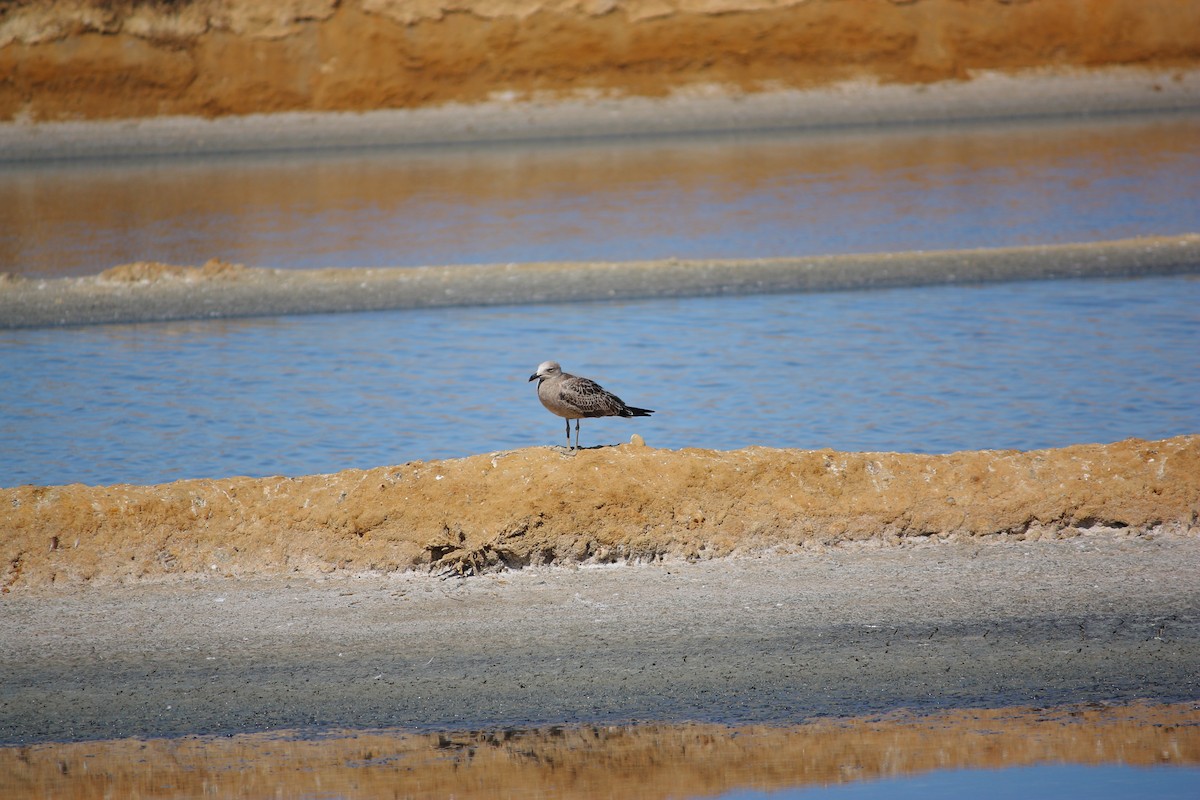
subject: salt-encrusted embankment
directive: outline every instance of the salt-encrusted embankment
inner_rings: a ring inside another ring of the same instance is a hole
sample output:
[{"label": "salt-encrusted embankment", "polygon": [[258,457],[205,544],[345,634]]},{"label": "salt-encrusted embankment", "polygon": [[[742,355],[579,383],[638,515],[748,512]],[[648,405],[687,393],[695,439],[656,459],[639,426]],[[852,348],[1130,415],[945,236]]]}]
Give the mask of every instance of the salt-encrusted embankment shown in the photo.
[{"label": "salt-encrusted embankment", "polygon": [[205,575],[262,576],[435,568],[467,573],[533,564],[603,562],[671,557],[704,558],[849,541],[897,542],[914,536],[966,539],[1066,537],[1085,529],[1118,528],[1135,535],[1150,532],[1194,534],[1200,525],[1200,435],[1150,442],[1138,440],[1037,451],[982,451],[937,455],[784,450],[757,447],[734,451],[664,450],[632,445],[585,450],[572,457],[548,447],[313,476],[181,481],[157,486],[28,486],[0,490],[4,591],[84,581],[102,583]]}]

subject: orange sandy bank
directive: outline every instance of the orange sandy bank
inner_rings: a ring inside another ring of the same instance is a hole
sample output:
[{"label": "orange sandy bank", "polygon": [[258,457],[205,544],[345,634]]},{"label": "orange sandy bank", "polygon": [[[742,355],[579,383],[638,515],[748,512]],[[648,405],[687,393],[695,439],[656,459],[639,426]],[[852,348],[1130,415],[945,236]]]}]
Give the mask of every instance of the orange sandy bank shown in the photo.
[{"label": "orange sandy bank", "polygon": [[378,796],[488,798],[500,796],[592,798],[708,796],[750,786],[759,791],[855,782],[948,769],[991,769],[1047,763],[1162,765],[1200,764],[1200,710],[1191,705],[1136,705],[1104,709],[1007,709],[953,712],[928,716],[822,721],[793,728],[729,728],[713,725],[557,728],[546,730],[414,735],[373,731],[303,740],[281,734],[173,740],[126,740],[0,748],[0,787],[16,795],[91,798],[118,796],[307,796],[313,793],[350,798]]},{"label": "orange sandy bank", "polygon": [[1163,70],[1194,68],[1200,61],[1200,4],[1168,0],[1031,0],[1009,3],[992,0],[402,0],[186,0],[182,2],[93,3],[70,0],[28,0],[0,5],[0,120],[71,120],[186,115],[213,116],[290,111],[359,111],[479,102],[490,98],[586,92],[657,97],[689,87],[718,85],[743,90],[808,88],[852,80],[913,83],[965,78],[977,72],[1134,66]]},{"label": "orange sandy bank", "polygon": [[158,580],[200,574],[256,576],[429,568],[467,573],[533,564],[600,562],[664,557],[707,558],[743,552],[860,540],[895,542],[908,537],[1057,537],[1096,527],[1195,534],[1200,523],[1200,435],[1153,442],[1137,440],[1030,452],[986,451],[937,455],[781,450],[758,447],[728,452],[693,449],[668,451],[633,445],[584,450],[573,457],[547,447],[296,478],[190,480],[155,486],[28,486],[0,490],[4,592],[78,581]]}]

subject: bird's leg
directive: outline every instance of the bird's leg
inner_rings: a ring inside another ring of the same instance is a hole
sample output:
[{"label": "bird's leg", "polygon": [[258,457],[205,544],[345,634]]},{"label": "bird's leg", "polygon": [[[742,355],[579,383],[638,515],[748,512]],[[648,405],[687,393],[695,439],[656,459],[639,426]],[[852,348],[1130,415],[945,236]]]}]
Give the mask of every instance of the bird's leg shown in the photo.
[{"label": "bird's leg", "polygon": [[570,449],[571,440],[570,427],[570,419],[565,419],[566,431],[566,446],[569,451]]},{"label": "bird's leg", "polygon": [[579,448],[579,438],[580,420],[577,419],[575,429],[576,433],[575,442],[575,451],[577,452]]}]

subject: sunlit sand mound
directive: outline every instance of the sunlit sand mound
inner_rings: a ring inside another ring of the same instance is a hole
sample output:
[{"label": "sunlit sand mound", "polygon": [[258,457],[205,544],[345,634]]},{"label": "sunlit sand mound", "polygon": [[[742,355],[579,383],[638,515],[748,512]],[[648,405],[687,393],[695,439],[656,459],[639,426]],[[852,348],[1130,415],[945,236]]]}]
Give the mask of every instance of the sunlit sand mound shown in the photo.
[{"label": "sunlit sand mound", "polygon": [[349,798],[389,796],[483,798],[506,796],[591,798],[628,797],[652,798],[714,796],[739,788],[766,791],[900,777],[947,769],[993,769],[1051,763],[1175,766],[1200,764],[1200,711],[1191,704],[1139,705],[1101,709],[1024,709],[970,710],[915,718],[901,714],[882,719],[827,720],[791,728],[731,728],[715,725],[556,728],[544,730],[411,735],[374,730],[304,740],[282,734],[141,741],[136,739],[0,749],[0,786],[20,796],[102,797],[123,796],[336,796]]},{"label": "sunlit sand mound", "polygon": [[183,281],[187,282],[217,280],[236,280],[247,274],[245,266],[223,262],[217,259],[211,259],[200,267],[189,267],[165,264],[160,262],[136,262],[119,265],[101,272],[95,279],[98,284],[112,283],[125,284],[146,284],[161,281]]},{"label": "sunlit sand mound", "polygon": [[682,557],[703,558],[850,541],[896,542],[913,537],[1060,536],[1095,527],[1194,533],[1200,517],[1200,435],[1151,442],[1136,440],[1031,452],[985,451],[937,455],[781,450],[758,447],[728,452],[694,449],[668,451],[632,445],[584,450],[573,456],[549,447],[294,478],[191,480],[153,486],[29,486],[0,490],[4,591],[64,581],[115,581],[205,574],[241,576],[421,568],[467,574],[508,567]]}]

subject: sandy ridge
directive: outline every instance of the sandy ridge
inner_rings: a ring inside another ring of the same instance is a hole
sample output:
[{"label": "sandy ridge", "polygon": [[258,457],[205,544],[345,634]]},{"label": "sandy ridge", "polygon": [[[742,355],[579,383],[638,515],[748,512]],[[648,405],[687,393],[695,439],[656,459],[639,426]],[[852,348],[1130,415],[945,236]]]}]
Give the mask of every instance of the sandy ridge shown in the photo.
[{"label": "sandy ridge", "polygon": [[584,450],[573,458],[549,447],[294,478],[191,480],[153,486],[29,486],[0,490],[4,592],[62,583],[160,580],[199,575],[259,576],[420,569],[468,574],[509,567],[683,557],[693,559],[858,540],[894,542],[915,538],[1053,538],[1098,528],[1194,535],[1200,525],[1200,436],[1185,436],[1156,442],[1136,440],[1029,452],[986,451],[936,455],[780,450],[758,447],[729,452],[693,449],[668,451],[632,445]]},{"label": "sandy ridge", "polygon": [[0,329],[7,328],[433,307],[803,291],[821,291],[1073,277],[1126,277],[1191,273],[1200,270],[1200,234],[1150,237],[1095,243],[951,251],[731,260],[667,260],[636,262],[543,263],[410,268],[288,270],[251,268],[214,261],[200,268],[152,263],[123,264],[97,276],[40,280],[0,274]]}]

